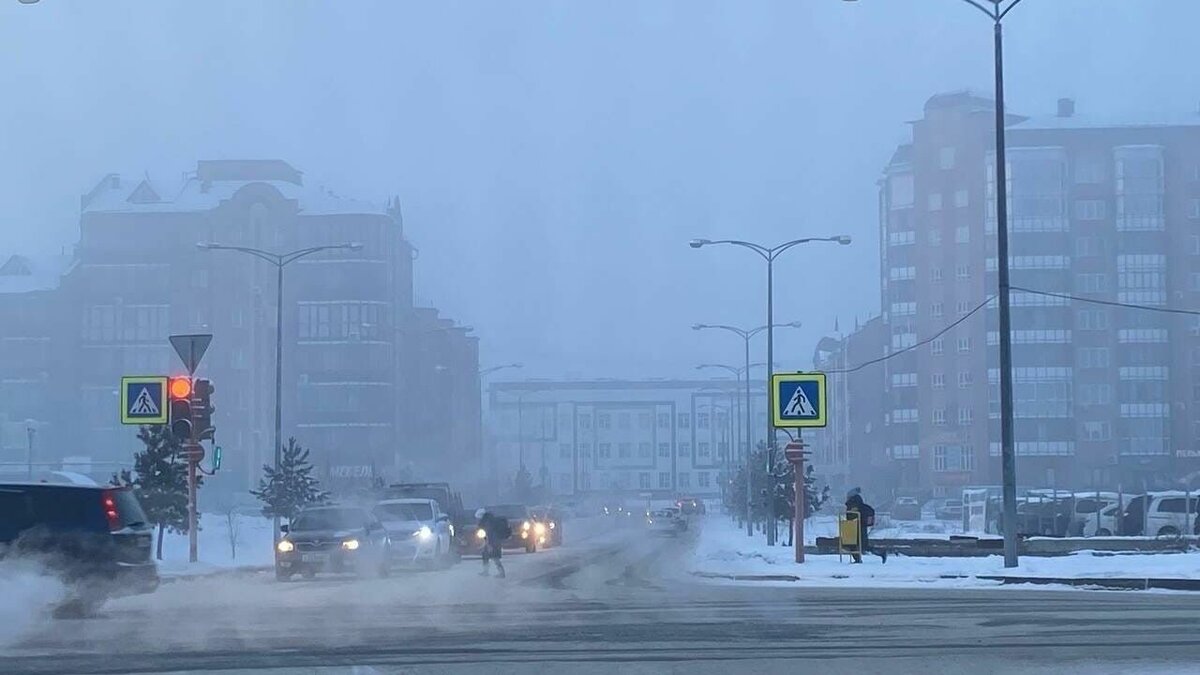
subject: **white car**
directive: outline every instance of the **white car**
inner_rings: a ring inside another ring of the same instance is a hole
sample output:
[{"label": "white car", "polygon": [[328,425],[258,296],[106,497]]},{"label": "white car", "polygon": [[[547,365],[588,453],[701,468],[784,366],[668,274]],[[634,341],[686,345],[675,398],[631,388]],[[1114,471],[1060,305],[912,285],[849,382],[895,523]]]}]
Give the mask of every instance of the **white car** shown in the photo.
[{"label": "white car", "polygon": [[1118,527],[1117,523],[1119,511],[1118,503],[1111,503],[1102,507],[1099,511],[1099,518],[1095,511],[1082,520],[1082,537],[1106,537],[1115,535]]},{"label": "white car", "polygon": [[1165,536],[1170,537],[1194,533],[1197,510],[1200,505],[1200,496],[1195,493],[1188,495],[1183,492],[1163,492],[1161,493],[1151,493],[1149,509],[1145,517],[1145,534],[1155,536]]},{"label": "white car", "polygon": [[674,535],[687,530],[688,524],[686,517],[681,513],[680,509],[672,507],[647,512],[646,520],[648,529],[654,533]]},{"label": "white car", "polygon": [[388,531],[392,544],[391,549],[393,561],[400,564],[410,564],[427,567],[447,566],[455,560],[452,547],[454,532],[449,515],[442,512],[436,500],[411,498],[380,500],[372,511]]}]

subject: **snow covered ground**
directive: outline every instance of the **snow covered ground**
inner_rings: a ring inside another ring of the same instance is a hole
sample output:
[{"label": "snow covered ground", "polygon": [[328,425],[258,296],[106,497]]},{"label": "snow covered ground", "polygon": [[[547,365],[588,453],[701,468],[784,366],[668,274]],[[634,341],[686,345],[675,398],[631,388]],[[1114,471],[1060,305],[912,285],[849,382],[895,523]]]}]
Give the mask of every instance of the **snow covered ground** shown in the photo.
[{"label": "snow covered ground", "polygon": [[[888,526],[871,529],[873,538],[886,539],[890,538],[899,539],[947,539],[953,535],[964,535],[986,537],[997,537],[980,532],[964,532],[960,521],[929,520],[915,521],[899,521],[893,520]],[[810,545],[814,545],[817,537],[837,537],[837,516],[830,514],[819,514],[806,521],[805,540]]]},{"label": "snow covered ground", "polygon": [[[983,580],[974,577],[994,575],[1056,578],[1157,578],[1200,579],[1200,552],[1181,554],[1097,554],[1086,551],[1063,557],[1042,557],[1022,556],[1019,568],[1004,569],[1002,556],[959,558],[923,558],[892,555],[884,565],[877,556],[868,555],[862,565],[850,565],[848,555],[840,561],[837,555],[807,555],[804,565],[796,565],[792,548],[767,547],[761,535],[751,538],[724,517],[715,516],[705,521],[692,557],[689,571],[698,574],[731,575],[793,575],[801,578],[803,583],[870,586],[947,584],[952,585],[994,585],[999,582]],[[806,539],[812,541],[815,536],[806,532]],[[820,521],[813,529],[820,531]],[[951,580],[943,577],[966,577]]]},{"label": "snow covered ground", "polygon": [[188,562],[189,544],[187,534],[165,534],[163,544],[163,560],[159,562],[159,571],[162,576],[179,576],[209,573],[230,568],[272,566],[274,561],[272,547],[272,521],[259,515],[235,515],[234,529],[236,533],[236,556],[230,545],[230,527],[225,514],[204,513],[201,518],[201,528],[198,534],[198,563],[192,564]]}]

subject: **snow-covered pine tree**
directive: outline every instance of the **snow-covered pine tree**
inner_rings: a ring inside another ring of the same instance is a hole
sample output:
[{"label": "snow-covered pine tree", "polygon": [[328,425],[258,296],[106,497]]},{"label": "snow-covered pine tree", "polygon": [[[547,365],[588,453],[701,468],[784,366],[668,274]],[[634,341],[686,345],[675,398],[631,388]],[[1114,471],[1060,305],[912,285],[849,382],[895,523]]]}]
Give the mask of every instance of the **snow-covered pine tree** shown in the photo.
[{"label": "snow-covered pine tree", "polygon": [[282,448],[279,471],[269,465],[263,466],[264,477],[260,479],[258,489],[249,491],[264,504],[262,511],[265,517],[286,519],[289,524],[298,512],[306,506],[325,502],[328,498],[328,493],[320,489],[318,480],[312,476],[313,467],[309,461],[309,451],[298,444],[295,438],[289,438],[287,445]]}]

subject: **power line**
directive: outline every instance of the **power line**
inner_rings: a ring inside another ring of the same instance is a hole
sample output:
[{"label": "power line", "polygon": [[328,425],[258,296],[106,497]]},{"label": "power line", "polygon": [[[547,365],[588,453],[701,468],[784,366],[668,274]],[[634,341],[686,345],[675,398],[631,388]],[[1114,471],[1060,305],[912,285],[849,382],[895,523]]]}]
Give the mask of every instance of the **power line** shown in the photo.
[{"label": "power line", "polygon": [[878,358],[870,360],[849,368],[825,371],[826,374],[849,374],[875,364],[880,363],[928,344],[956,327],[981,310],[996,297],[990,296],[959,318],[928,338]]},{"label": "power line", "polygon": [[1011,290],[1024,292],[1047,297],[1053,297],[1073,301],[1109,306],[1143,310],[1164,313],[1200,316],[1200,311],[1166,307],[1161,307],[1089,298],[1060,293],[1032,289],[1014,286],[1010,286]]}]

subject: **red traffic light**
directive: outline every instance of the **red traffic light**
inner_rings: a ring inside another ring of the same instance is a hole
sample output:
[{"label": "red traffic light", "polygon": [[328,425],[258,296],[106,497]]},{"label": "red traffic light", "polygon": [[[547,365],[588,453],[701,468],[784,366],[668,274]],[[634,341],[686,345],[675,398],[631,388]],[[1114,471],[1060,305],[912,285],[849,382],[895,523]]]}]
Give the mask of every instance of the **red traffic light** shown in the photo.
[{"label": "red traffic light", "polygon": [[192,381],[188,378],[171,378],[169,385],[169,394],[172,399],[187,399],[191,396],[192,390]]}]

